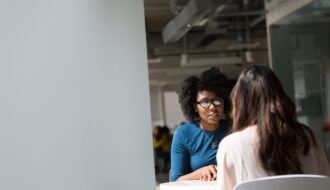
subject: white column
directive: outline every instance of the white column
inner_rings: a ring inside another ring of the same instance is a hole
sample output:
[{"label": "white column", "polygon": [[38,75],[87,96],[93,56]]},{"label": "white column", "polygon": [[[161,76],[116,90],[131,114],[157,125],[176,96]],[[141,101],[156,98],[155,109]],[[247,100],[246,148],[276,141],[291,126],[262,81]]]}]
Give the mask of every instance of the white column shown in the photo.
[{"label": "white column", "polygon": [[13,1],[0,1],[0,189],[7,190],[128,190],[138,189],[150,190],[155,188],[154,179],[149,97],[143,0],[67,0],[63,1],[41,0],[17,0]]}]

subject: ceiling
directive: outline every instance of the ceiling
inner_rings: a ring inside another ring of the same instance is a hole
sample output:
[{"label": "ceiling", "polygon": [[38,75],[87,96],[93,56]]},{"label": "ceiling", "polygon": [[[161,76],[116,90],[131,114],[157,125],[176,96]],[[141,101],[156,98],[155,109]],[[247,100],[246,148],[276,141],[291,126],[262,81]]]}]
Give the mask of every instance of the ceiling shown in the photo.
[{"label": "ceiling", "polygon": [[277,25],[286,25],[290,24],[292,26],[308,26],[312,25],[312,26],[317,24],[320,25],[328,25],[330,22],[330,1],[328,0],[319,0],[311,3],[290,15],[276,22]]},{"label": "ceiling", "polygon": [[238,76],[242,69],[251,64],[268,64],[268,58],[264,4],[264,0],[144,0],[146,30],[148,54],[148,64],[150,85],[161,86],[169,90],[173,89],[184,79],[190,75],[198,75],[204,70],[212,66],[217,67],[231,78],[234,79]]}]

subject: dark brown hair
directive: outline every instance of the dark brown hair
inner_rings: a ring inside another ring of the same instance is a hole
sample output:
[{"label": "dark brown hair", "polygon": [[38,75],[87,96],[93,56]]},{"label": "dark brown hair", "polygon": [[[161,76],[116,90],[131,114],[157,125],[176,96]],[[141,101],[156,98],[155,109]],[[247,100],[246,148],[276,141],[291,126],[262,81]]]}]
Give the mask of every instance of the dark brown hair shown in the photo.
[{"label": "dark brown hair", "polygon": [[[242,130],[251,125],[257,125],[259,140],[259,145],[258,154],[263,168],[269,172],[277,175],[286,174],[303,173],[300,162],[298,158],[299,155],[307,155],[311,145],[311,143],[315,144],[315,137],[310,129],[297,121],[295,106],[294,104],[284,91],[280,82],[271,69],[265,66],[251,66],[242,72],[232,92],[231,96],[233,103],[233,109],[232,113],[233,121],[233,132]],[[311,135],[312,143],[309,139],[308,135]]]}]

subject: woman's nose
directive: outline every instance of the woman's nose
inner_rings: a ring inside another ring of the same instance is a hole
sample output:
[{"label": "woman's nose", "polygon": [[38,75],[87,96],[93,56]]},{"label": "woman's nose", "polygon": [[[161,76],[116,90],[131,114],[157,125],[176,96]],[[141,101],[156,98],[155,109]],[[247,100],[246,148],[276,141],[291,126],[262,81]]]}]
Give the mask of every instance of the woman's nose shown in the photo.
[{"label": "woman's nose", "polygon": [[209,109],[215,109],[216,107],[214,103],[212,101],[209,107]]}]

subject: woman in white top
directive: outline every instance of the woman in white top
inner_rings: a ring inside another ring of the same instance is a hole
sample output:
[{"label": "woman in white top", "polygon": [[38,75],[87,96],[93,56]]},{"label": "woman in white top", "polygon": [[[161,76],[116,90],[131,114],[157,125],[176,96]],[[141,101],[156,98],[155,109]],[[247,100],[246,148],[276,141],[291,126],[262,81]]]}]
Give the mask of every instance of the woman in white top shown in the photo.
[{"label": "woman in white top", "polygon": [[231,190],[237,184],[247,180],[274,175],[297,174],[313,174],[330,175],[329,166],[323,150],[313,133],[309,128],[298,122],[295,109],[295,105],[285,93],[278,79],[272,71],[272,70],[265,66],[253,66],[244,70],[241,74],[233,90],[231,95],[233,107],[232,110],[233,123],[232,134],[224,138],[220,144],[217,156],[218,171],[217,182],[220,190]]}]

